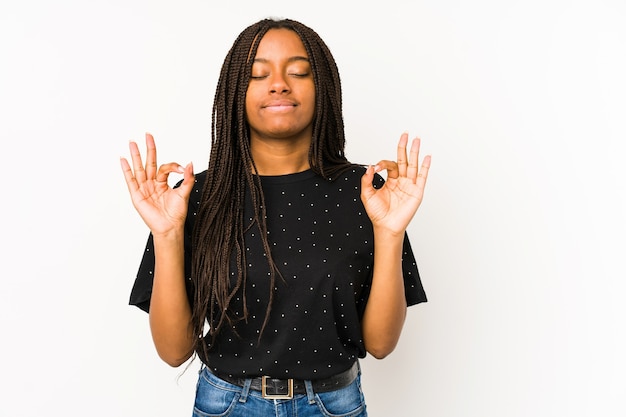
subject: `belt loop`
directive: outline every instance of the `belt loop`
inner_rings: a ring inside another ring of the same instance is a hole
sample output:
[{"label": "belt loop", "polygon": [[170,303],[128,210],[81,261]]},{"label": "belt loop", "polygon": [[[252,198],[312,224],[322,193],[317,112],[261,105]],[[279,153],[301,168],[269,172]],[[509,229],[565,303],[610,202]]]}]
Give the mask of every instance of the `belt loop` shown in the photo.
[{"label": "belt loop", "polygon": [[305,380],[304,383],[306,391],[309,404],[315,404],[315,394],[312,386],[312,382],[309,380]]},{"label": "belt loop", "polygon": [[239,397],[239,402],[244,403],[247,401],[247,398],[249,394],[250,386],[251,388],[252,379],[246,379],[242,388],[241,395],[240,399]]}]

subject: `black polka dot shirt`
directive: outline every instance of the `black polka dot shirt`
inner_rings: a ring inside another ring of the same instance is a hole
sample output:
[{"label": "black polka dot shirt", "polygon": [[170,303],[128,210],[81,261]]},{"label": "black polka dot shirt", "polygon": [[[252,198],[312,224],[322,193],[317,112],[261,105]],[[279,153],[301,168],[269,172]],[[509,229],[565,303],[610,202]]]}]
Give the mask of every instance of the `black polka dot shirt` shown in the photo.
[{"label": "black polka dot shirt", "polygon": [[[329,181],[318,176],[311,170],[289,175],[260,177],[266,202],[268,235],[272,256],[282,276],[275,281],[273,303],[269,322],[258,341],[268,302],[270,271],[257,226],[250,228],[245,235],[247,268],[246,297],[249,317],[222,331],[205,361],[217,373],[241,377],[270,376],[279,378],[316,379],[331,376],[349,368],[357,358],[366,356],[360,323],[367,300],[372,276],[374,247],[372,226],[360,199],[360,181],[365,169],[357,166]],[[148,311],[154,264],[152,240],[150,236],[131,295],[130,303]],[[402,262],[407,304],[412,305],[426,301],[414,256],[406,235]],[[186,230],[190,235],[205,173],[196,175],[197,183],[192,193]],[[230,306],[235,316],[243,316],[243,294],[239,293]],[[250,198],[246,198],[245,219],[252,223],[253,215]],[[190,247],[188,238],[186,264],[190,265]],[[377,175],[375,186],[380,187],[384,181]]]}]

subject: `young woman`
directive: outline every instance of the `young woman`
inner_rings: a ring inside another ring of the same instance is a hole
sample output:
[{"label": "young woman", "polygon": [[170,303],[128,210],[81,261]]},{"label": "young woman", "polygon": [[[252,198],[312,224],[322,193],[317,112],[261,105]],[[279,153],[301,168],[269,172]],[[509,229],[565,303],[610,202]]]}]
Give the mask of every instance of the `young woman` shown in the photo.
[{"label": "young woman", "polygon": [[[382,161],[366,168],[349,162],[345,155],[339,72],[328,48],[313,30],[296,21],[266,19],[249,26],[239,35],[224,61],[214,102],[210,161],[207,170],[194,175],[193,167],[170,163],[157,166],[155,141],[146,134],[147,155],[144,166],[137,144],[130,142],[132,165],[122,157],[121,165],[134,206],[151,231],[129,302],[148,312],[153,341],[160,357],[171,366],[180,366],[196,353],[202,362],[194,408],[194,416],[366,416],[366,409],[360,386],[359,359],[367,354],[382,359],[394,349],[401,333],[407,306],[427,301],[405,230],[421,203],[430,163],[428,155],[418,167],[420,141],[416,137],[409,146],[407,133],[400,135],[396,161]],[[183,173],[183,180],[171,189],[166,181],[171,173]],[[376,173],[387,170],[387,182]]]}]

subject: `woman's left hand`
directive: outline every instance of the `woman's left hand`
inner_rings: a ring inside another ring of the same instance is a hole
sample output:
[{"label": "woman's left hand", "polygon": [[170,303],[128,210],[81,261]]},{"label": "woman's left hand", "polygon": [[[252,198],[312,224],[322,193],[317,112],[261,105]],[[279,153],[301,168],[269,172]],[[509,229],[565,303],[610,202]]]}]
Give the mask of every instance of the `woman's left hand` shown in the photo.
[{"label": "woman's left hand", "polygon": [[[395,235],[404,234],[405,230],[421,204],[423,196],[431,160],[430,154],[424,158],[420,168],[418,162],[419,158],[420,138],[415,138],[412,142],[409,154],[407,154],[408,133],[403,133],[400,139],[397,150],[397,162],[384,160],[373,166],[369,166],[362,178],[361,185],[361,199],[368,215],[375,229],[383,229]],[[382,188],[376,190],[372,184],[374,174],[382,171],[387,169],[387,178]]]}]

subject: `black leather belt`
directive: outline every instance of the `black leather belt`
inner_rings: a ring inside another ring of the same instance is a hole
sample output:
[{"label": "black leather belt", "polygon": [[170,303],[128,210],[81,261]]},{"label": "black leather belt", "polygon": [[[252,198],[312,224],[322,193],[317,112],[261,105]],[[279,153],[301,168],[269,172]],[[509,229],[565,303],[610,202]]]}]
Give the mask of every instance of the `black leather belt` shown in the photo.
[{"label": "black leather belt", "polygon": [[[260,391],[265,399],[291,399],[296,394],[306,394],[306,388],[303,380],[291,379],[280,379],[265,376],[261,377],[252,378],[251,382],[250,389]],[[318,393],[333,391],[350,385],[357,377],[359,370],[358,362],[355,361],[353,365],[347,370],[325,379],[311,380],[313,391]],[[232,384],[243,387],[248,379],[242,378],[225,376],[220,374],[213,373],[221,379]]]}]

